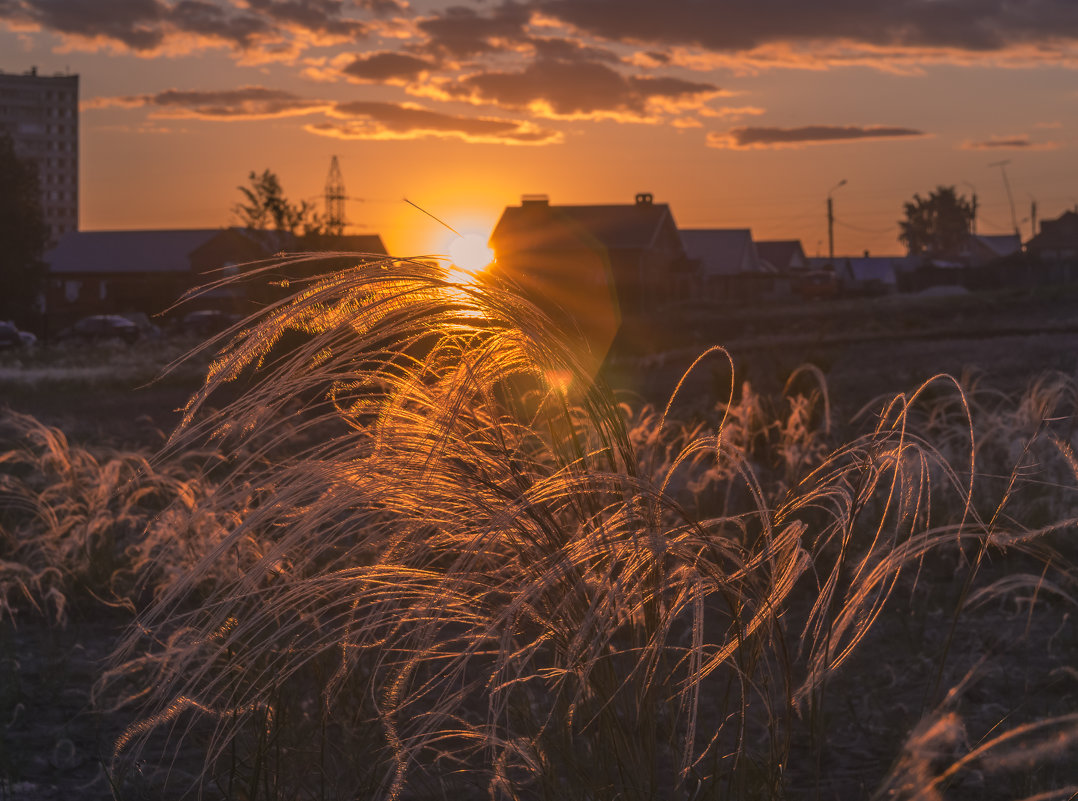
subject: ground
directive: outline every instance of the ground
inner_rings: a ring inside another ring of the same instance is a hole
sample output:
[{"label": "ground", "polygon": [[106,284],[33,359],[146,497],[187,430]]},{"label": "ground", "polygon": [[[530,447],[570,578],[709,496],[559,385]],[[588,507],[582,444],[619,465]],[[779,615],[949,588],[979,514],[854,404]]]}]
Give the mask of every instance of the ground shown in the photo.
[{"label": "ground", "polygon": [[[980,373],[984,384],[1011,393],[1047,369],[1078,375],[1078,292],[1055,292],[921,298],[849,299],[751,311],[696,307],[628,326],[604,374],[616,389],[661,404],[696,355],[711,343],[725,345],[737,369],[736,393],[744,380],[764,391],[778,389],[791,369],[808,360],[823,369],[838,418],[844,419],[877,398],[912,389],[936,374]],[[839,765],[823,766],[832,783],[817,790],[820,798],[865,798],[895,757],[910,728],[974,667],[978,673],[948,702],[966,721],[965,735],[975,742],[1002,721],[1020,722],[1075,708],[1078,695],[1078,627],[1062,603],[1033,618],[1023,607],[983,607],[953,642],[943,600],[955,591],[953,566],[936,565],[914,594],[908,610],[877,629],[843,674],[860,689],[828,730],[844,747]],[[51,626],[30,614],[0,623],[0,800],[107,799],[113,795],[104,768],[123,721],[96,709],[89,694],[126,619],[123,614],[89,617],[75,608],[65,629]],[[179,410],[195,387],[204,359],[161,379],[158,370],[193,343],[147,342],[130,349],[119,345],[84,350],[44,351],[36,355],[0,354],[0,397],[3,405],[59,427],[75,440],[124,447],[158,447],[179,418]],[[705,408],[729,392],[730,378],[721,358],[698,367],[680,391],[685,409]],[[953,796],[975,798],[990,777],[972,770]],[[1078,783],[1075,767],[1061,764],[1049,778]],[[1014,787],[1015,798],[1034,793],[1039,787]],[[950,651],[941,673],[937,656]]]}]

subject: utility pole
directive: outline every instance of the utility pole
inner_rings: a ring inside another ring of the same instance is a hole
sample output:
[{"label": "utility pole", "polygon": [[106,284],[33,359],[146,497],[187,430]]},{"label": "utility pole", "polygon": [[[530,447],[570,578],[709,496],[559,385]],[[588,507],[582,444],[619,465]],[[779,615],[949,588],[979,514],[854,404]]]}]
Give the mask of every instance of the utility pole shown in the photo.
[{"label": "utility pole", "polygon": [[1030,216],[1031,222],[1031,238],[1037,235],[1037,201],[1031,194],[1030,196],[1031,204],[1031,212]]},{"label": "utility pole", "polygon": [[977,232],[976,221],[978,205],[978,200],[976,192],[976,187],[970,183],[964,181],[963,184],[970,187],[972,191],[971,196],[971,208],[970,231],[971,235],[976,235]]},{"label": "utility pole", "polygon": [[1020,232],[1017,220],[1013,198],[1005,168],[1010,162],[1009,159],[993,163],[988,166],[993,167],[999,166],[1002,176],[1009,202],[1012,220],[1012,225],[1014,233],[1020,237]]},{"label": "utility pole", "polygon": [[828,191],[827,198],[827,212],[828,230],[829,252],[829,258],[833,263],[834,257],[834,249],[833,226],[834,222],[832,193],[847,183],[846,179],[843,179]]},{"label": "utility pole", "polygon": [[345,224],[344,210],[346,195],[344,184],[337,157],[335,154],[332,158],[330,168],[325,187],[325,225],[327,233],[337,236],[343,235]]}]

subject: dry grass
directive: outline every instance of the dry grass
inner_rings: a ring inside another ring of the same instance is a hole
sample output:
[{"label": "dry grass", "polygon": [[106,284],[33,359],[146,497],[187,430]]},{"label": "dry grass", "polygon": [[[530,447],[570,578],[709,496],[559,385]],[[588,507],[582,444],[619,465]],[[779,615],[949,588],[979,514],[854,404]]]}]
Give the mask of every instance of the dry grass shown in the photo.
[{"label": "dry grass", "polygon": [[[141,574],[160,578],[156,599],[124,645],[125,662],[105,682],[117,708],[144,710],[117,745],[114,777],[120,798],[149,782],[155,795],[191,791],[224,798],[521,798],[640,799],[866,797],[943,799],[973,773],[1016,774],[1025,783],[982,785],[978,797],[1066,797],[1074,774],[1048,767],[1078,742],[1075,706],[1002,716],[972,736],[956,712],[978,673],[956,677],[971,632],[995,626],[1005,646],[1057,651],[1075,604],[1075,386],[1063,376],[1047,377],[1016,404],[945,376],[861,413],[861,432],[836,442],[823,375],[807,367],[774,399],[740,386],[704,419],[680,422],[657,410],[632,408],[591,378],[542,313],[502,283],[451,284],[438,266],[396,261],[369,263],[301,286],[295,297],[229,333],[180,430],[146,476],[193,449],[229,455],[218,486],[155,517],[148,542],[186,540],[168,550],[139,545]],[[889,751],[858,776],[873,786],[842,785],[846,722],[872,730],[871,718],[887,705],[866,695],[866,684],[884,674],[886,646],[925,662],[917,683],[919,705],[872,729]],[[153,775],[132,766],[162,749],[180,756]],[[235,402],[219,396],[236,381],[246,389]],[[1063,620],[1043,637],[1037,620]],[[896,626],[921,631],[892,642]],[[193,535],[203,514],[213,534]]]}]

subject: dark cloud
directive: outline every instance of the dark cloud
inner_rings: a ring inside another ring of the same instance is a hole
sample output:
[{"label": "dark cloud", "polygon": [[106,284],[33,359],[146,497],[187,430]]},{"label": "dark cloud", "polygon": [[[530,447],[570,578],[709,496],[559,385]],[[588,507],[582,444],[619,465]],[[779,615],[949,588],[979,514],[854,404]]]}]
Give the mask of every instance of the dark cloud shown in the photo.
[{"label": "dark cloud", "polygon": [[432,62],[425,59],[407,54],[394,52],[378,52],[357,57],[340,71],[347,76],[358,80],[375,82],[395,80],[413,80],[422,73],[433,69],[437,66]]},{"label": "dark cloud", "polygon": [[1029,150],[1046,150],[1058,148],[1058,144],[1054,142],[1033,142],[1028,135],[1021,134],[1007,137],[992,137],[986,140],[976,141],[966,141],[961,145],[961,149],[972,150],[989,150],[1006,149]]},{"label": "dark cloud", "polygon": [[59,33],[88,38],[103,38],[115,41],[137,51],[145,51],[157,48],[165,38],[164,24],[170,8],[157,0],[98,0],[91,2],[76,0],[17,0],[0,8],[5,18],[17,22],[31,22]]},{"label": "dark cloud", "polygon": [[86,39],[103,39],[143,53],[155,51],[175,35],[198,36],[210,43],[226,42],[244,50],[257,47],[288,52],[282,41],[297,30],[340,39],[363,37],[369,28],[366,23],[349,15],[356,9],[365,9],[374,14],[400,8],[395,0],[370,0],[363,2],[336,0],[154,0],[6,0],[0,3],[0,22],[31,23],[63,35]]},{"label": "dark cloud", "polygon": [[590,116],[641,117],[649,114],[651,104],[658,102],[690,101],[718,93],[717,87],[709,83],[690,82],[676,78],[627,77],[603,63],[582,61],[536,61],[519,72],[493,72],[479,73],[465,78],[449,91],[459,97],[516,109],[527,109],[556,116]]},{"label": "dark cloud", "polygon": [[218,120],[261,119],[305,114],[328,108],[330,104],[325,101],[303,98],[290,92],[255,86],[250,86],[232,90],[184,90],[172,89],[153,94],[108,98],[100,98],[88,101],[83,107],[88,109],[114,107],[151,107],[159,110],[161,116],[196,118]]},{"label": "dark cloud", "polygon": [[1078,38],[1078,4],[1071,0],[835,0],[814,3],[801,0],[707,0],[666,0],[660,3],[653,0],[535,0],[530,8],[603,39],[658,45],[686,45],[724,52],[748,50],[761,45],[778,42],[844,39],[879,46],[924,47],[951,47],[979,51],[997,50],[1008,45],[1037,41]]},{"label": "dark cloud", "polygon": [[172,9],[168,17],[170,22],[179,30],[213,39],[219,39],[230,42],[241,48],[250,47],[258,37],[271,33],[272,27],[264,18],[247,13],[231,14],[221,6],[202,0],[180,0]]},{"label": "dark cloud", "polygon": [[366,35],[367,27],[363,22],[344,17],[344,0],[246,0],[248,7],[281,24],[292,25],[313,32],[341,37],[360,37]]},{"label": "dark cloud", "polygon": [[709,146],[738,149],[751,148],[794,147],[805,145],[876,139],[888,139],[926,136],[924,132],[904,127],[882,126],[870,126],[866,127],[852,126],[813,125],[793,128],[765,127],[738,127],[724,133],[710,133],[707,138]]},{"label": "dark cloud", "polygon": [[527,40],[526,29],[532,13],[525,7],[508,1],[497,7],[488,15],[481,15],[473,9],[463,6],[454,6],[436,15],[418,20],[417,26],[429,39],[427,47],[433,52],[456,58],[468,58],[505,49],[507,44]]},{"label": "dark cloud", "polygon": [[531,37],[524,41],[534,49],[536,58],[540,60],[551,60],[572,61],[583,60],[613,62],[620,61],[619,57],[611,51],[596,47],[586,46],[575,40],[557,37]]},{"label": "dark cloud", "polygon": [[413,139],[425,137],[451,137],[470,142],[520,144],[546,144],[561,141],[561,134],[553,130],[540,128],[528,122],[485,117],[471,117],[448,114],[410,105],[371,101],[335,102],[301,97],[290,92],[254,86],[230,90],[168,90],[154,94],[93,99],[84,104],[86,109],[117,107],[142,107],[156,109],[154,116],[224,121],[250,120],[305,115],[323,112],[335,118],[331,121],[308,124],[305,129],[320,135],[351,139]]},{"label": "dark cloud", "polygon": [[330,113],[343,121],[308,125],[307,129],[315,133],[342,138],[369,139],[411,139],[429,136],[458,138],[471,142],[487,142],[517,144],[543,144],[560,141],[558,132],[538,128],[524,122],[491,118],[473,118],[442,113],[414,106],[383,102],[356,101],[336,104]]}]

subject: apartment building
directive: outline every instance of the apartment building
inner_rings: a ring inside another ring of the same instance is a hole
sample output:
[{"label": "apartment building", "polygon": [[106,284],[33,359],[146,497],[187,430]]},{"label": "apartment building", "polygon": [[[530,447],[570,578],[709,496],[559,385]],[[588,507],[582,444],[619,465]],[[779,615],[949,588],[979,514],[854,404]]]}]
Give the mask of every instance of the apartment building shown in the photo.
[{"label": "apartment building", "polygon": [[41,191],[41,204],[45,222],[49,225],[54,243],[64,234],[78,229],[78,198],[79,194],[78,75],[39,75],[35,67],[25,73],[17,74],[0,72],[0,129],[12,138],[17,154],[36,161]]}]

